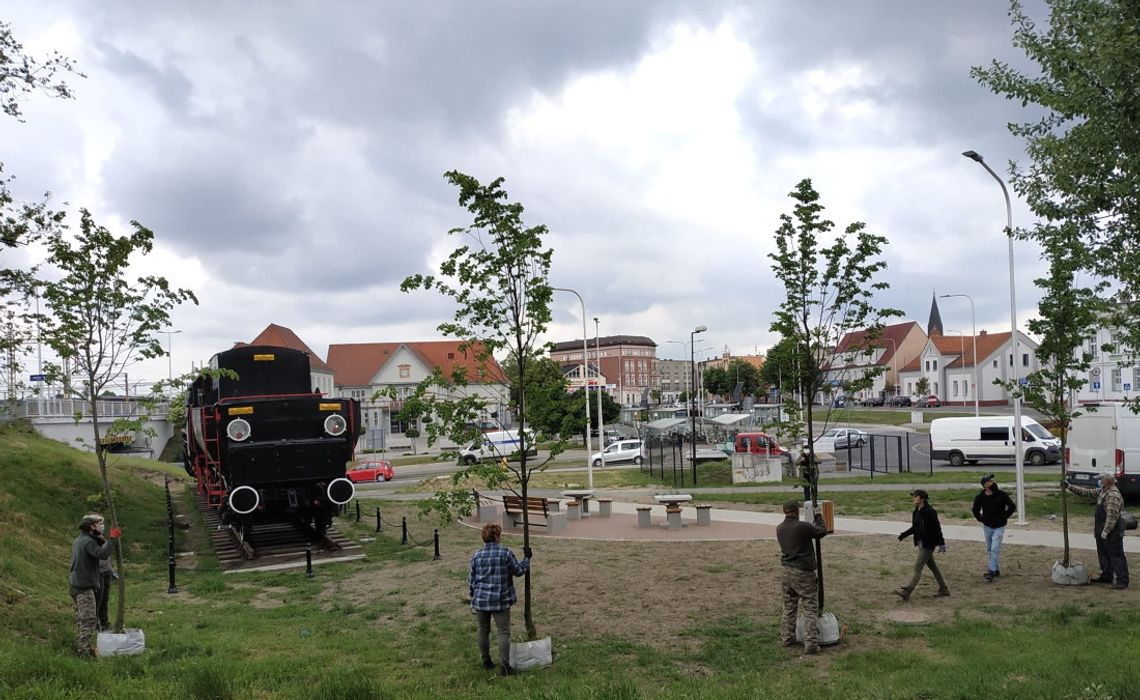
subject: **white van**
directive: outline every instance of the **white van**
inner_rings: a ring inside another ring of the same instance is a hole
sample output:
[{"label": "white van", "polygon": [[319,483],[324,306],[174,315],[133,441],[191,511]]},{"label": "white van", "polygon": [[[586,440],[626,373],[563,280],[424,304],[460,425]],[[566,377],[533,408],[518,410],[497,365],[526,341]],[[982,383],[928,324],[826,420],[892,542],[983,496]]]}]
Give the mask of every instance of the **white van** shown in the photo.
[{"label": "white van", "polygon": [[[459,463],[470,465],[480,461],[506,459],[518,459],[518,454],[521,446],[518,431],[511,430],[507,431],[490,431],[483,434],[481,439],[460,450],[459,455]],[[533,439],[528,430],[528,456],[533,456],[537,454]]]},{"label": "white van", "polygon": [[[1015,443],[1013,429],[1014,416],[982,416],[978,417],[935,418],[931,423],[930,435],[932,459],[949,461],[952,466],[959,466],[967,462],[972,465],[984,461],[1015,462]],[[1023,458],[1026,463],[1037,466],[1061,461],[1060,440],[1033,419],[1022,415],[1022,448]]]},{"label": "white van", "polygon": [[1074,484],[1096,488],[1098,484],[1096,475],[1104,470],[1116,474],[1117,486],[1123,495],[1140,494],[1140,415],[1135,414],[1125,405],[1114,403],[1097,404],[1082,407],[1082,413],[1073,419],[1064,456],[1067,467],[1069,481]]}]

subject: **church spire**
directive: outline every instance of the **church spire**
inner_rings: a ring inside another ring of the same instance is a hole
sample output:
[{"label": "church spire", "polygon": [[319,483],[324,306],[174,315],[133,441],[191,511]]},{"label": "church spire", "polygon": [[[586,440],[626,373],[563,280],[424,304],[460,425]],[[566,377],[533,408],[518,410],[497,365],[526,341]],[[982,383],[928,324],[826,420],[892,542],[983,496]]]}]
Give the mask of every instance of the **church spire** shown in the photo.
[{"label": "church spire", "polygon": [[943,336],[943,328],[942,321],[937,304],[937,297],[936,292],[932,292],[932,303],[927,328],[927,336]]}]

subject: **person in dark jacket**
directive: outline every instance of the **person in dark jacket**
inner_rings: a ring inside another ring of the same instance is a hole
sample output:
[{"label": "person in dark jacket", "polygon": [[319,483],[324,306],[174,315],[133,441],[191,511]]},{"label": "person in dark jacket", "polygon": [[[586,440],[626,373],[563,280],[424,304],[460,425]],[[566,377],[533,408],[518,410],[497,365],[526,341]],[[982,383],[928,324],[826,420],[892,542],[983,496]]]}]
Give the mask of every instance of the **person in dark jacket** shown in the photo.
[{"label": "person in dark jacket", "polygon": [[97,598],[102,585],[100,570],[100,562],[109,558],[114,551],[121,532],[117,527],[111,530],[109,539],[103,539],[104,518],[96,512],[83,516],[79,528],[82,532],[73,543],[69,580],[70,594],[76,604],[77,636],[77,650],[80,656],[91,658],[96,655],[94,638],[98,622],[97,611]]},{"label": "person in dark jacket", "polygon": [[972,512],[976,520],[982,523],[987,555],[987,571],[983,576],[988,582],[1000,576],[999,556],[1008,519],[1016,512],[1016,507],[1009,495],[998,487],[992,473],[981,478],[982,491],[977,494],[973,503]]},{"label": "person in dark jacket", "polygon": [[[111,626],[109,618],[109,603],[112,581],[116,576],[109,558],[99,560],[99,577],[100,587],[96,594],[96,601],[98,624],[98,631],[104,631],[110,630]],[[103,546],[108,540],[101,536],[96,538],[99,545]]]},{"label": "person in dark jacket", "polygon": [[519,562],[511,551],[500,543],[502,528],[496,524],[490,523],[483,526],[481,533],[484,546],[472,556],[468,578],[470,605],[477,618],[477,646],[482,658],[484,668],[493,669],[494,663],[490,655],[489,639],[490,625],[493,616],[498,632],[498,647],[501,675],[508,675],[514,672],[509,663],[510,639],[510,607],[518,600],[512,577],[522,576],[529,570],[531,551],[529,547],[524,548],[525,559]]},{"label": "person in dark jacket", "polygon": [[904,601],[908,600],[919,581],[924,567],[929,567],[939,585],[939,590],[935,593],[936,597],[950,596],[950,592],[942,575],[934,560],[935,548],[942,554],[947,550],[936,510],[929,504],[928,495],[925,490],[919,489],[911,492],[913,507],[911,527],[898,535],[900,542],[911,536],[918,551],[915,563],[913,576],[908,585],[899,588],[894,591]]},{"label": "person in dark jacket", "polygon": [[802,611],[805,619],[804,640],[805,653],[818,654],[818,608],[816,563],[814,542],[828,533],[820,513],[815,514],[815,525],[799,520],[799,502],[789,501],[782,506],[786,518],[776,529],[776,535],[781,550],[782,578],[782,587],[784,603],[781,627],[781,641],[786,646],[794,646],[797,613]]}]

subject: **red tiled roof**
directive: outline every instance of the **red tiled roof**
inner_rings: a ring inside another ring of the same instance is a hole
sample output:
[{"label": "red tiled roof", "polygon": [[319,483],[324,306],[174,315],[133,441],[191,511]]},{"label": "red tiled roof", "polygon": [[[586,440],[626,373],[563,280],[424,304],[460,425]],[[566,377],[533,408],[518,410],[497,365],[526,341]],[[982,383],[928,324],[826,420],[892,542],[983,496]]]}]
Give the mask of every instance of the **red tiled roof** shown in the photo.
[{"label": "red tiled roof", "polygon": [[[971,367],[975,365],[975,360],[973,352],[973,340],[969,337],[963,337],[951,336],[932,336],[928,339],[942,355],[954,355],[958,357],[946,364],[947,367]],[[1011,332],[1001,332],[999,333],[988,333],[976,336],[977,354],[983,361],[1009,341]],[[911,371],[920,369],[922,358],[920,354],[899,371]]]},{"label": "red tiled roof", "polygon": [[[315,353],[289,328],[275,324],[270,324],[252,341],[247,345],[259,345],[288,348],[302,351],[308,354],[311,369],[327,372],[333,372],[332,368],[327,364]],[[237,342],[234,347],[244,346],[248,344]]]},{"label": "red tiled roof", "polygon": [[[440,368],[446,377],[456,369],[462,367],[466,369],[469,381],[478,382],[479,374],[478,348],[472,346],[462,351],[459,346],[464,342],[457,340],[411,342],[338,344],[329,345],[328,363],[335,372],[334,383],[338,386],[368,386],[375,375],[384,367],[399,348],[406,347],[413,353],[429,368]],[[504,372],[492,357],[486,372],[488,382],[502,382]]]},{"label": "red tiled roof", "polygon": [[913,321],[884,326],[878,338],[868,339],[866,329],[849,333],[843,337],[837,346],[834,354],[838,355],[849,348],[869,348],[874,347],[885,348],[885,353],[872,364],[879,366],[890,366],[891,359],[912,329],[917,323]]}]

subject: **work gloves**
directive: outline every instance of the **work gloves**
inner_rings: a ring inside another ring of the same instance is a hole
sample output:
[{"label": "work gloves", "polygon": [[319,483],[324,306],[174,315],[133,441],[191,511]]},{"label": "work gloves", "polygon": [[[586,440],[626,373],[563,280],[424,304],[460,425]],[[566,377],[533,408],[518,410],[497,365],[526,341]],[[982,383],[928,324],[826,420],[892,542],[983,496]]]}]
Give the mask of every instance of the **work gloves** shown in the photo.
[{"label": "work gloves", "polygon": [[109,535],[112,539],[117,539],[121,537],[122,532],[120,528],[115,527],[110,530]]},{"label": "work gloves", "polygon": [[523,547],[524,558],[531,559],[533,555],[533,550],[529,547]]},{"label": "work gloves", "polygon": [[938,553],[946,553],[947,551],[947,545],[943,544],[944,545],[939,545],[937,548]]}]

